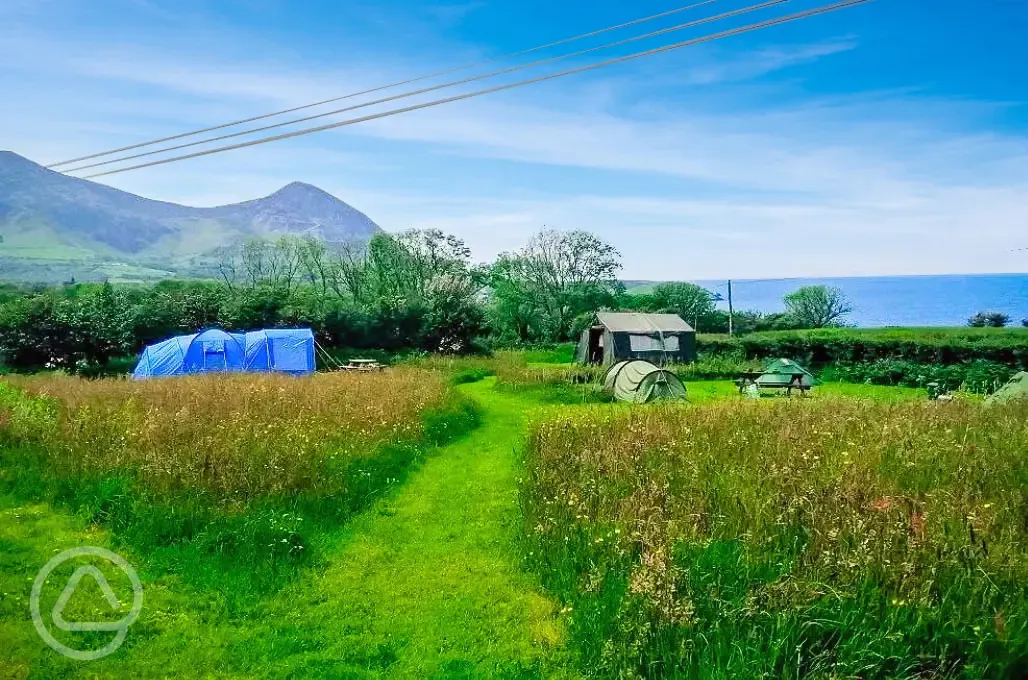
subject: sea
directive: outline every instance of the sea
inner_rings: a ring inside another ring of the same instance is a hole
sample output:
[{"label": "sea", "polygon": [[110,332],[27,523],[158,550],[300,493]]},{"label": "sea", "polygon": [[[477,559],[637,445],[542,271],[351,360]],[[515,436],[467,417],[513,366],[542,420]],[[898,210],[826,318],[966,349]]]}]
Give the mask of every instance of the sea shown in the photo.
[{"label": "sea", "polygon": [[[1021,326],[1023,319],[1028,319],[1028,274],[978,274],[972,275],[943,275],[745,280],[732,280],[733,307],[737,310],[755,310],[767,313],[784,311],[783,296],[803,286],[818,285],[839,287],[854,307],[844,322],[860,327],[908,326],[930,327],[966,325],[968,318],[980,311],[1001,312],[1011,316],[1010,326]],[[726,299],[717,306],[727,309],[727,281],[696,281]]]}]

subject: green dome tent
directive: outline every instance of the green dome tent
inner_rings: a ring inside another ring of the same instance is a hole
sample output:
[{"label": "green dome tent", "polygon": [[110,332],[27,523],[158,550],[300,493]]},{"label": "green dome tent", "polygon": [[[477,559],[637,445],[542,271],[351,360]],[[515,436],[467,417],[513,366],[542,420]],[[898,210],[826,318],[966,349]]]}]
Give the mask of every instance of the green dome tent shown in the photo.
[{"label": "green dome tent", "polygon": [[808,389],[813,386],[815,381],[814,376],[801,366],[790,359],[780,358],[772,361],[765,366],[762,374],[755,381],[758,387],[784,387],[793,382],[796,376],[800,376],[798,385],[793,386]]},{"label": "green dome tent", "polygon": [[615,396],[617,400],[633,403],[645,403],[660,399],[680,399],[686,395],[686,388],[678,376],[670,371],[662,369],[649,362],[641,360],[632,360],[615,363],[604,376],[604,388]]},{"label": "green dome tent", "polygon": [[986,404],[1003,403],[1007,403],[1016,399],[1028,399],[1028,372],[1023,371],[1014,375],[1007,384],[1000,389],[986,400]]}]

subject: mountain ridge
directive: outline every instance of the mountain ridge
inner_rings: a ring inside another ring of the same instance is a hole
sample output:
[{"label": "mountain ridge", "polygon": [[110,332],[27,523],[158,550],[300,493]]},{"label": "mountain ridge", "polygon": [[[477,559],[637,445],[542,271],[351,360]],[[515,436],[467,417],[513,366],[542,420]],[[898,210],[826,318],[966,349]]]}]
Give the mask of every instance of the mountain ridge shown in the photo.
[{"label": "mountain ridge", "polygon": [[0,151],[0,279],[47,282],[70,275],[80,279],[109,278],[104,267],[113,264],[155,271],[142,278],[177,274],[193,275],[204,260],[251,237],[275,238],[288,235],[311,236],[330,243],[365,242],[382,229],[364,213],[317,187],[303,182],[291,182],[265,197],[214,207],[193,207],[148,198],[50,170],[11,151]]}]

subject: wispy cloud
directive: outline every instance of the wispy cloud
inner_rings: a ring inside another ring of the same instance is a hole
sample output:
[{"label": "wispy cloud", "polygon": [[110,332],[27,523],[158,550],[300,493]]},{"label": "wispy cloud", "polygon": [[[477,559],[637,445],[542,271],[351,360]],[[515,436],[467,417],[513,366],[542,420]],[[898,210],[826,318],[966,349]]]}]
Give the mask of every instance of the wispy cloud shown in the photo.
[{"label": "wispy cloud", "polygon": [[[997,104],[931,96],[913,89],[842,95],[809,95],[787,103],[717,106],[721,88],[772,87],[762,77],[859,49],[859,38],[847,36],[826,41],[681,53],[662,64],[669,74],[634,81],[625,75],[652,74],[644,64],[385,119],[311,137],[105,179],[113,185],[156,198],[205,205],[249,199],[296,179],[313,182],[359,207],[388,228],[438,227],[463,235],[482,258],[515,247],[543,224],[596,230],[626,253],[629,276],[703,278],[725,275],[842,274],[1023,269],[1023,254],[1008,252],[1026,228],[1022,201],[1028,190],[1028,136],[991,130],[979,123]],[[383,50],[316,67],[282,49],[245,57],[213,50],[196,57],[158,46],[113,43],[96,50],[50,37],[50,47],[37,41],[38,60],[0,67],[8,76],[31,72],[22,82],[66,83],[77,98],[75,108],[54,106],[46,90],[31,93],[33,106],[0,108],[0,125],[19,141],[14,150],[47,161],[189,128],[326,98],[434,69],[439,63],[406,64]],[[17,36],[5,35],[0,51],[18,52]],[[457,21],[474,6],[450,14]]]},{"label": "wispy cloud", "polygon": [[485,1],[474,1],[470,2],[441,4],[428,7],[423,11],[435,20],[448,25],[453,25],[458,23],[464,19],[471,13],[486,6]]},{"label": "wispy cloud", "polygon": [[859,43],[853,38],[848,38],[813,44],[770,47],[739,55],[724,55],[706,64],[687,69],[681,81],[689,84],[706,85],[721,83],[745,81],[829,56],[856,49]]}]

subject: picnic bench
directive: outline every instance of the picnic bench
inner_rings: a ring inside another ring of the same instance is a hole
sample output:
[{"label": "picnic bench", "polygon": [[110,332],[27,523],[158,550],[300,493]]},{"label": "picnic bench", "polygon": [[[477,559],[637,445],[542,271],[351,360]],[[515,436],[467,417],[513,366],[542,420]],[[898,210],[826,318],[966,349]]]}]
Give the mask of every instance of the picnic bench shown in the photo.
[{"label": "picnic bench", "polygon": [[341,370],[364,372],[370,372],[382,370],[385,367],[376,360],[370,359],[351,359],[348,363],[341,366]]},{"label": "picnic bench", "polygon": [[760,388],[785,389],[787,396],[791,396],[791,391],[796,388],[803,394],[809,390],[810,386],[803,383],[803,378],[807,375],[801,372],[787,373],[775,373],[774,375],[788,376],[789,380],[775,380],[773,381],[765,380],[758,384],[757,380],[762,377],[769,374],[761,371],[749,371],[741,374],[741,376],[734,381],[738,388],[740,395],[751,384]]}]

